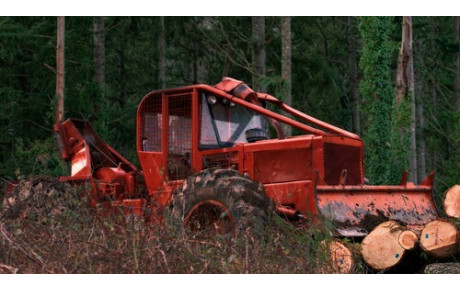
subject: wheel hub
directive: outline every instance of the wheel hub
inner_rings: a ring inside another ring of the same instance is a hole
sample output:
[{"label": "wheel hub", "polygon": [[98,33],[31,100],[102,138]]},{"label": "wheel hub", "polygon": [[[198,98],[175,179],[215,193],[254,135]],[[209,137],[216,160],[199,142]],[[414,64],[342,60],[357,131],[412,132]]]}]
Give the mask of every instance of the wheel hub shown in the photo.
[{"label": "wheel hub", "polygon": [[213,200],[206,200],[198,203],[193,206],[188,213],[184,220],[184,228],[188,228],[193,231],[198,231],[207,229],[216,231],[218,233],[225,233],[228,229],[233,219],[228,208],[221,203],[217,201]]}]

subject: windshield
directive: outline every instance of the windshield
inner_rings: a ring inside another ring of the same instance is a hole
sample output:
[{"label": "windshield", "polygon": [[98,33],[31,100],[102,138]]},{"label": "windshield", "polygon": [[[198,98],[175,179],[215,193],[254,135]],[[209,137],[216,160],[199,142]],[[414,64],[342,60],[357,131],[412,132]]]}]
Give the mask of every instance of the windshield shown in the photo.
[{"label": "windshield", "polygon": [[261,115],[246,108],[235,104],[231,104],[225,100],[211,96],[211,100],[215,100],[215,103],[208,101],[208,96],[203,93],[202,100],[202,104],[201,108],[202,114],[201,122],[200,145],[201,148],[216,148],[232,146],[237,143],[247,143],[246,130],[257,128],[266,129],[266,125],[265,118]]}]

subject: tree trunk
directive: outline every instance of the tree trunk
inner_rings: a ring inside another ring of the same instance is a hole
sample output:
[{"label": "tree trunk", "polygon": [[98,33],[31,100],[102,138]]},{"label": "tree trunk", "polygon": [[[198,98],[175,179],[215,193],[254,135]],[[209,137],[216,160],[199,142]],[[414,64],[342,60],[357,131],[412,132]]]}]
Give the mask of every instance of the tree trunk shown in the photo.
[{"label": "tree trunk", "polygon": [[[438,109],[437,111],[438,105],[437,84],[435,79],[430,82],[431,96],[431,102],[432,111],[431,115],[433,116],[437,116],[438,114]],[[438,171],[438,149],[434,148],[432,153],[431,154],[431,166],[429,169],[433,170],[436,174]]]},{"label": "tree trunk", "polygon": [[[458,110],[460,109],[460,45],[455,57],[456,59],[456,77],[454,86],[455,102],[455,109]],[[460,43],[460,16],[455,16],[454,19],[454,31],[456,43],[458,46]]]},{"label": "tree trunk", "polygon": [[398,67],[396,85],[397,89],[396,96],[396,105],[399,107],[404,99],[410,97],[411,111],[411,115],[409,128],[410,136],[410,146],[409,161],[410,167],[409,176],[411,181],[417,183],[417,157],[416,134],[416,120],[415,116],[416,112],[414,80],[413,55],[412,42],[412,18],[408,16],[403,17],[402,37],[402,41],[398,59]]},{"label": "tree trunk", "polygon": [[350,82],[352,102],[352,128],[353,132],[359,135],[361,134],[360,119],[360,108],[359,110],[360,102],[360,97],[358,87],[358,75],[356,47],[356,41],[354,36],[352,32],[352,28],[355,24],[354,23],[354,17],[348,17],[348,27],[347,31],[348,35],[349,64],[350,72]]},{"label": "tree trunk", "polygon": [[427,174],[426,167],[426,146],[424,132],[425,125],[424,108],[424,92],[423,75],[421,71],[424,66],[422,46],[418,43],[417,49],[419,56],[417,64],[419,69],[415,70],[416,76],[416,96],[418,96],[417,101],[417,129],[416,133],[417,141],[417,175],[420,180],[424,178]]},{"label": "tree trunk", "polygon": [[393,177],[392,170],[395,167],[388,162],[392,160],[392,155],[393,149],[387,146],[389,138],[394,138],[391,118],[393,111],[391,106],[395,103],[394,88],[390,79],[392,59],[391,54],[387,53],[382,53],[381,50],[388,51],[392,46],[392,42],[391,37],[394,25],[393,17],[359,17],[360,21],[359,30],[363,39],[362,50],[362,54],[360,60],[360,66],[362,70],[363,76],[360,87],[360,92],[362,96],[366,96],[370,99],[365,104],[366,115],[372,117],[363,129],[363,136],[366,147],[366,155],[367,175],[373,184],[385,184]]},{"label": "tree trunk", "polygon": [[228,76],[230,69],[231,63],[228,57],[226,57],[224,63],[223,67],[222,78],[227,77],[228,77]]},{"label": "tree trunk", "polygon": [[[282,48],[281,65],[282,77],[284,89],[283,100],[287,105],[292,106],[292,88],[291,65],[291,17],[287,16],[285,17],[281,17],[281,30]],[[286,136],[292,136],[291,126],[285,129]]]},{"label": "tree trunk", "polygon": [[193,49],[193,52],[191,53],[192,57],[192,72],[193,84],[198,84],[198,60],[196,56],[196,53],[194,45],[192,45]]},{"label": "tree trunk", "polygon": [[62,121],[64,117],[64,99],[65,77],[65,57],[64,53],[65,49],[65,16],[57,16],[57,36],[56,59],[56,96],[57,100],[56,115],[56,124]]},{"label": "tree trunk", "polygon": [[363,240],[361,246],[361,254],[365,262],[372,268],[376,270],[386,270],[398,264],[401,260],[406,250],[399,244],[399,237],[403,230],[401,226],[396,221],[388,221],[377,225]]},{"label": "tree trunk", "polygon": [[458,250],[459,233],[456,225],[449,221],[441,220],[437,220],[429,223],[425,226],[421,233],[420,244],[421,248],[426,252],[432,256],[438,258],[447,258],[455,254]]},{"label": "tree trunk", "polygon": [[408,79],[409,91],[411,99],[411,109],[410,132],[410,165],[411,179],[414,183],[418,183],[417,170],[417,155],[416,132],[416,112],[415,89],[414,67],[413,56],[413,49],[412,24],[412,17],[408,16],[404,18],[406,18],[406,25],[408,32],[409,52],[409,56],[408,73],[407,71]]},{"label": "tree trunk", "polygon": [[455,185],[447,190],[445,193],[445,199],[443,204],[445,212],[449,217],[458,218],[460,219],[460,185]]},{"label": "tree trunk", "polygon": [[253,55],[252,60],[254,71],[252,77],[252,83],[254,91],[262,92],[266,92],[266,86],[261,83],[261,78],[266,75],[266,63],[265,40],[265,17],[261,16],[253,16],[252,19],[252,25],[253,47]]},{"label": "tree trunk", "polygon": [[[126,33],[126,28],[122,27],[121,30],[117,45],[117,81],[118,89],[117,87],[118,95],[118,102],[123,109],[125,103],[126,97],[126,85],[127,73],[125,63],[125,57],[126,59],[125,50],[127,40]],[[130,21],[130,18],[125,19],[121,18],[120,22],[126,21]],[[127,25],[122,23],[122,26]]]},{"label": "tree trunk", "polygon": [[424,132],[425,123],[424,118],[424,109],[423,98],[422,100],[423,95],[419,95],[417,106],[417,132],[416,134],[418,142],[417,143],[417,167],[418,173],[417,171],[418,180],[422,179],[427,175],[426,166],[426,146]]},{"label": "tree trunk", "polygon": [[105,24],[104,26],[105,17],[101,16],[102,17],[94,17],[93,24],[93,41],[94,75],[94,79],[98,85],[103,92],[105,85]]},{"label": "tree trunk", "polygon": [[158,48],[158,78],[160,86],[162,89],[166,88],[166,69],[165,48],[166,44],[165,43],[165,21],[164,16],[160,16],[159,19],[160,23],[159,28],[160,26],[160,29],[157,42]]}]

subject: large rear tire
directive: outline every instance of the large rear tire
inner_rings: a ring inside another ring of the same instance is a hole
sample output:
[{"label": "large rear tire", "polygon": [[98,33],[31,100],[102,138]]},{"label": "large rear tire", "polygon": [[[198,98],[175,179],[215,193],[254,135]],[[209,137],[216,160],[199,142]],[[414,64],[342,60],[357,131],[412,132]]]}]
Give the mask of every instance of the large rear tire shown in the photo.
[{"label": "large rear tire", "polygon": [[263,185],[240,175],[237,171],[229,169],[212,168],[204,170],[187,178],[182,185],[173,194],[173,200],[170,206],[169,217],[174,226],[196,231],[209,230],[224,234],[236,225],[246,228],[255,224],[259,227],[263,226],[269,219],[274,211],[274,204],[272,200],[266,196]]}]

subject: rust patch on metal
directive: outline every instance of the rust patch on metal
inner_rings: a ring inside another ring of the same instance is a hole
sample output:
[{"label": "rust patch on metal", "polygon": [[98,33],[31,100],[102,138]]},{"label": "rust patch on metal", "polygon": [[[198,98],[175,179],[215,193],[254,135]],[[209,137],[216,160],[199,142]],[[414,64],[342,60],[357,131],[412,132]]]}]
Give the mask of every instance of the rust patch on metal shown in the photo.
[{"label": "rust patch on metal", "polygon": [[406,192],[404,188],[396,189],[386,192],[376,186],[362,186],[359,191],[354,191],[345,187],[341,190],[336,188],[332,189],[327,189],[328,186],[323,186],[318,192],[317,206],[321,214],[333,222],[336,227],[338,234],[346,236],[362,236],[366,234],[379,224],[388,220],[395,220],[411,229],[417,229],[437,218],[437,211],[431,197],[431,192],[426,189],[418,189],[414,187],[411,191]]}]

